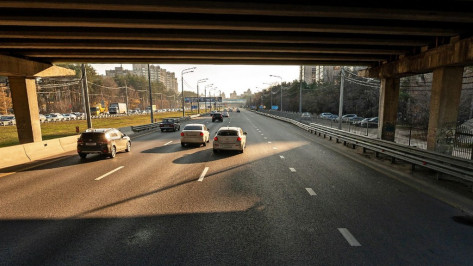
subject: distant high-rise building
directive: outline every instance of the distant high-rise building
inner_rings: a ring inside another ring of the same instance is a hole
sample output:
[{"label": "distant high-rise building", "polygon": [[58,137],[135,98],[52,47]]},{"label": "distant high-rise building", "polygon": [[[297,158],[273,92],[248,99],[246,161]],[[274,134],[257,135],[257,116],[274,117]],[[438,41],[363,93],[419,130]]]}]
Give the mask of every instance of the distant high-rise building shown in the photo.
[{"label": "distant high-rise building", "polygon": [[124,69],[122,68],[124,67],[115,67],[115,69],[113,70],[106,70],[106,76],[110,77],[114,77],[126,75],[126,74],[131,73],[131,71]]},{"label": "distant high-rise building", "polygon": [[[340,77],[341,66],[303,66],[303,80],[308,84],[320,82],[333,83],[337,83]],[[356,71],[365,67],[357,67],[349,66],[344,68],[350,71]]]},{"label": "distant high-rise building", "polygon": [[[149,69],[151,82],[152,81],[159,81],[163,83],[168,90],[172,90],[173,91],[178,92],[177,78],[175,77],[175,73],[173,72],[169,72],[159,66],[151,65],[149,65]],[[133,64],[133,72],[135,75],[148,77],[148,64]]]},{"label": "distant high-rise building", "polygon": [[230,93],[230,99],[237,99],[238,95],[237,97],[237,94],[235,90],[234,92]]}]

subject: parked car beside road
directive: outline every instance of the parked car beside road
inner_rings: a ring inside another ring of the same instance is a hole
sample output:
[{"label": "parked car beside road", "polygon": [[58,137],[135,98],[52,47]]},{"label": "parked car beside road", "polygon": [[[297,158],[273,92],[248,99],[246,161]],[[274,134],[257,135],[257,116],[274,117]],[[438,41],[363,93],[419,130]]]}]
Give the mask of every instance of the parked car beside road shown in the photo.
[{"label": "parked car beside road", "polygon": [[1,126],[16,125],[16,121],[15,116],[9,115],[5,116],[2,116],[0,119],[0,124]]}]

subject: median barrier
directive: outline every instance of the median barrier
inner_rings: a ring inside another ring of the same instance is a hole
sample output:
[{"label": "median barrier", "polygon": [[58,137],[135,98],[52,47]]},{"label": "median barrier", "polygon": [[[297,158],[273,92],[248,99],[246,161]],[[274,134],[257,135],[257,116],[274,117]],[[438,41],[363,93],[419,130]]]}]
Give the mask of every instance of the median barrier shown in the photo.
[{"label": "median barrier", "polygon": [[120,131],[128,136],[130,136],[131,137],[134,133],[131,126],[127,126],[129,127],[123,127],[119,128]]},{"label": "median barrier", "polygon": [[79,135],[75,135],[73,136],[60,138],[59,140],[60,144],[64,151],[69,152],[67,151],[72,151],[77,149],[77,139],[81,136]]},{"label": "median barrier", "polygon": [[0,148],[0,169],[16,165],[30,162],[30,158],[27,155],[23,146],[24,145],[16,145],[14,146]]},{"label": "median barrier", "polygon": [[51,139],[53,140],[49,140],[40,142],[24,144],[23,145],[25,151],[27,156],[29,157],[31,161],[37,160],[56,155],[60,154],[64,152],[65,152],[60,143],[59,139]]}]

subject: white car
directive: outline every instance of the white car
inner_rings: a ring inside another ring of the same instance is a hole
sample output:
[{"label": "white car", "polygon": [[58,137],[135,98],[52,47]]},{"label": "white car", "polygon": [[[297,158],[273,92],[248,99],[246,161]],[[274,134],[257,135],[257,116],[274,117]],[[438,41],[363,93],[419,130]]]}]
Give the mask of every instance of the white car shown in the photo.
[{"label": "white car", "polygon": [[187,124],[183,129],[181,133],[180,132],[181,145],[182,147],[186,146],[190,144],[197,144],[200,146],[201,143],[204,147],[209,141],[209,131],[207,127],[203,124]]},{"label": "white car", "polygon": [[242,130],[241,128],[237,127],[221,127],[217,132],[213,142],[213,152],[215,153],[221,150],[235,150],[239,151],[243,153],[246,146],[246,139],[247,133]]}]

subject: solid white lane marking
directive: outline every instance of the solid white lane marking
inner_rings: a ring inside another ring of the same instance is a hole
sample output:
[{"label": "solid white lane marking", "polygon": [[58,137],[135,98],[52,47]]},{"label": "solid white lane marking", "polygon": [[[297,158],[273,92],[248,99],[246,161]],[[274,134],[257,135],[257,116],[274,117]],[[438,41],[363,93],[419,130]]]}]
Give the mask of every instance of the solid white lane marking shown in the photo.
[{"label": "solid white lane marking", "polygon": [[285,159],[285,157],[281,155],[280,156],[281,159]]},{"label": "solid white lane marking", "polygon": [[296,172],[296,169],[294,168],[289,168],[291,172]]},{"label": "solid white lane marking", "polygon": [[166,143],[163,145],[165,146],[170,144],[174,141],[170,141]]},{"label": "solid white lane marking", "polygon": [[199,179],[197,180],[200,182],[202,182],[203,181],[206,174],[209,169],[209,167],[205,167],[205,168],[202,173]]},{"label": "solid white lane marking", "polygon": [[111,174],[115,172],[120,170],[121,169],[125,167],[123,166],[121,166],[117,168],[97,178],[94,180],[98,181]]},{"label": "solid white lane marking", "polygon": [[317,195],[313,190],[312,188],[306,188],[307,192],[312,196],[316,196]]},{"label": "solid white lane marking", "polygon": [[344,228],[338,228],[339,232],[341,233],[351,246],[361,246],[361,245],[356,239],[349,231],[348,229]]}]

